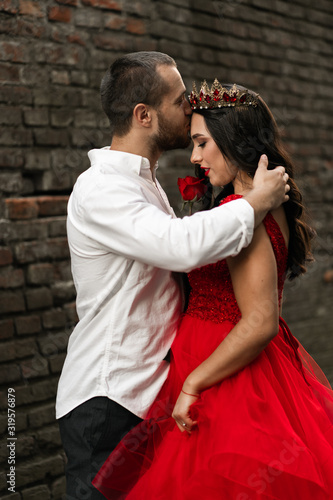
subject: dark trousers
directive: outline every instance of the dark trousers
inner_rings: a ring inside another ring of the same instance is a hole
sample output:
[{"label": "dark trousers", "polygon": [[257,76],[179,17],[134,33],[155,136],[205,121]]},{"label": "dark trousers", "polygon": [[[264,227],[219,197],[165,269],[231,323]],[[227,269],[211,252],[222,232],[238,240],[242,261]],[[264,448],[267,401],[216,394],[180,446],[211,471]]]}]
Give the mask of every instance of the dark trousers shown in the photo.
[{"label": "dark trousers", "polygon": [[68,461],[66,466],[67,500],[105,500],[104,496],[90,483],[110,453],[129,430],[139,423],[141,419],[115,402],[105,397],[96,397],[82,404],[63,417],[58,421],[63,445]]}]

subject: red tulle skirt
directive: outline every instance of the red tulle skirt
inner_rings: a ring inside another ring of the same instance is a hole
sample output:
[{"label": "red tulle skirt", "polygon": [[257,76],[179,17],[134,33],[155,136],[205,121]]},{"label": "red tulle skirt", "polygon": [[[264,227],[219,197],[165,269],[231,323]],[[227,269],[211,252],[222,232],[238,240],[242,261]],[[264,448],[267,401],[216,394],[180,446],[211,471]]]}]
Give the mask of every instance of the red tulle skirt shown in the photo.
[{"label": "red tulle skirt", "polygon": [[169,376],[145,420],[128,434],[111,454],[95,478],[93,483],[107,499],[148,500],[266,500],[270,499],[289,500],[333,500],[333,393],[321,370],[292,335],[281,318],[279,332],[256,360],[237,373],[205,391],[191,409],[199,425],[191,434],[180,432],[171,416],[172,410],[186,376],[211,354],[233,327],[232,323],[217,324],[185,315],[172,348],[172,357]]}]

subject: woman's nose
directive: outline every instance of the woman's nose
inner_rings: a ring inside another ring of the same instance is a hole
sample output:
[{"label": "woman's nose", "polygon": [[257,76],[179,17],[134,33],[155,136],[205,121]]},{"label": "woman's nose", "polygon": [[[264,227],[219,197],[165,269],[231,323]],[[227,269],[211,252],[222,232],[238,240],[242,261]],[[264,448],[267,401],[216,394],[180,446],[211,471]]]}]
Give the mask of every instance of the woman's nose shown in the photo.
[{"label": "woman's nose", "polygon": [[194,147],[192,152],[191,157],[190,159],[191,163],[196,164],[200,164],[202,160],[200,153],[196,147]]}]

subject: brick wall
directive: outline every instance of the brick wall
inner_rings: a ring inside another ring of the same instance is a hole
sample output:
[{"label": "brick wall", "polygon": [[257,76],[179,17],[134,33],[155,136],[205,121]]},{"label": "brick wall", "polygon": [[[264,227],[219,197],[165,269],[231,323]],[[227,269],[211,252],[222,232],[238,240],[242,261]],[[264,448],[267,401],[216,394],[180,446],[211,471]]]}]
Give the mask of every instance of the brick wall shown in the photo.
[{"label": "brick wall", "polygon": [[[120,0],[0,0],[0,318],[1,452],[0,496],[4,500],[61,499],[64,489],[63,468],[64,458],[54,417],[54,397],[69,335],[76,321],[74,288],[71,279],[65,230],[66,201],[77,176],[88,166],[86,152],[91,148],[109,144],[107,123],[100,108],[98,90],[101,77],[112,59],[125,52],[140,50],[160,50],[175,57],[187,85],[194,79],[218,77],[221,81],[238,82],[260,92],[271,107],[285,136],[286,142],[298,165],[298,178],[318,232],[316,262],[304,278],[287,287],[284,314],[294,332],[320,363],[333,382],[332,355],[333,239],[333,127],[331,98],[333,70],[333,3],[329,0],[296,0],[292,3],[284,0],[227,0],[223,1],[177,0],[152,1]],[[166,154],[161,162],[159,176],[179,214],[180,205],[175,178],[193,172],[188,167],[189,151],[177,151]],[[8,491],[7,404],[8,388],[15,389],[16,413],[16,493]]]}]

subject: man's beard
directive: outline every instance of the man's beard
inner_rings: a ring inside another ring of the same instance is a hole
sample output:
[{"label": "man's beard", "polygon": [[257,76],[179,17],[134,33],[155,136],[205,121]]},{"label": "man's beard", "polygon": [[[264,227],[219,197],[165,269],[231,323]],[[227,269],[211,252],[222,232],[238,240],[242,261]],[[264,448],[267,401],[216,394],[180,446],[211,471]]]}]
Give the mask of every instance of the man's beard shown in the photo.
[{"label": "man's beard", "polygon": [[185,126],[181,127],[177,130],[169,121],[165,119],[163,115],[157,112],[158,120],[158,132],[151,139],[152,149],[162,151],[166,151],[176,149],[185,148],[189,145],[191,140],[188,134],[185,129]]}]

